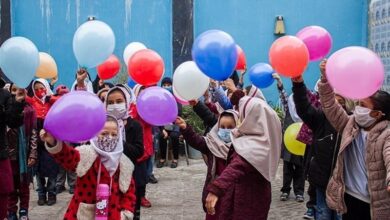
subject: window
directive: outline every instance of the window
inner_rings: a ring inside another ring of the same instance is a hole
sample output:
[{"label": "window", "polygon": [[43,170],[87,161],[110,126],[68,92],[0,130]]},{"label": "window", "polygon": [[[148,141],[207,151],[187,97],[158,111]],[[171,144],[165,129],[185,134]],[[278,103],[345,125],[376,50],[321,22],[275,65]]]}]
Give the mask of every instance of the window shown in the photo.
[{"label": "window", "polygon": [[380,44],[376,43],[375,48],[375,52],[379,52],[379,45]]},{"label": "window", "polygon": [[382,12],[382,16],[381,16],[383,20],[385,18],[387,14],[386,13],[386,9],[383,9]]},{"label": "window", "polygon": [[386,50],[385,45],[384,41],[383,43],[382,41],[381,48],[381,52],[384,52]]},{"label": "window", "polygon": [[378,10],[376,13],[376,20],[379,20],[380,18],[380,14]]}]

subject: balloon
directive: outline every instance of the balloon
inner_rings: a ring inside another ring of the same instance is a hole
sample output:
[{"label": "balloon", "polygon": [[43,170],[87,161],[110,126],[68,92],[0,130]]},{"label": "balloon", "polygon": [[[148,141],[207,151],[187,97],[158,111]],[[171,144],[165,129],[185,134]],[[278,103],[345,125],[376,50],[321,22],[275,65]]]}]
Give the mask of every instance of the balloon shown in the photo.
[{"label": "balloon", "polygon": [[113,78],[119,71],[120,69],[120,62],[118,58],[114,55],[110,55],[110,57],[105,61],[97,67],[97,71],[100,79],[105,80]]},{"label": "balloon", "polygon": [[322,27],[318,26],[309,26],[304,28],[297,33],[297,37],[303,41],[307,47],[309,52],[310,60],[311,61],[317,61],[322,59],[327,56],[327,55],[330,51],[332,47],[332,38],[330,34],[327,30]]},{"label": "balloon", "polygon": [[287,77],[297,77],[303,74],[308,64],[309,60],[309,54],[308,50],[303,41],[293,36],[285,36],[276,40],[272,45],[269,52],[269,60],[272,67],[274,68],[275,72],[279,73]]},{"label": "balloon", "polygon": [[173,75],[173,84],[179,96],[186,100],[190,100],[197,99],[203,95],[208,88],[210,82],[209,78],[200,71],[195,62],[191,61],[186,61],[178,66]]},{"label": "balloon", "polygon": [[128,86],[131,88],[132,88],[138,83],[134,82],[129,76],[128,82]]},{"label": "balloon", "polygon": [[73,50],[76,58],[78,62],[81,67],[89,68],[93,68],[102,63],[113,53],[115,46],[115,37],[113,32],[111,28],[105,23],[101,21],[95,20],[84,22],[77,30],[74,35],[73,42]]},{"label": "balloon", "polygon": [[181,97],[179,95],[176,90],[174,86],[172,86],[173,90],[173,94],[177,102],[181,104],[187,106],[185,105],[189,105],[189,102]]},{"label": "balloon", "polygon": [[35,76],[39,78],[50,79],[54,78],[57,76],[58,72],[57,66],[55,61],[52,56],[51,56],[48,54],[43,52],[39,52],[39,56],[40,62],[39,66],[35,74]]},{"label": "balloon", "polygon": [[265,63],[260,63],[256,64],[250,69],[248,75],[249,73],[250,80],[252,83],[254,85],[259,88],[266,88],[273,84],[273,83],[275,80],[272,75],[274,72],[274,71],[270,65]]},{"label": "balloon", "polygon": [[246,59],[244,51],[243,51],[239,45],[236,45],[237,49],[238,57],[237,63],[235,69],[238,70],[246,70],[247,66],[246,65]]},{"label": "balloon", "polygon": [[26,38],[22,37],[12,37],[5,41],[1,47],[0,56],[1,62],[1,66],[2,70],[7,77],[14,83],[19,87],[23,88],[27,87],[33,78],[39,65],[39,53],[36,47],[33,42]]},{"label": "balloon", "polygon": [[302,123],[294,123],[290,125],[285,132],[284,137],[284,143],[288,151],[294,155],[303,156],[305,152],[306,146],[305,144],[297,140],[296,139],[300,130],[302,126]]},{"label": "balloon", "polygon": [[336,91],[339,94],[347,98],[354,99],[363,99],[372,95],[381,88],[384,81],[384,66],[379,57],[372,51],[363,47],[353,46],[341,49],[332,54],[326,65],[326,75],[329,82]]},{"label": "balloon", "polygon": [[144,49],[137,52],[131,57],[128,63],[128,72],[131,78],[136,82],[141,85],[148,86],[155,85],[161,78],[164,73],[164,64],[163,60],[158,53],[152,50],[148,49]]},{"label": "balloon", "polygon": [[85,91],[77,91],[66,94],[62,97],[52,106],[47,115],[44,124],[44,128],[56,138],[60,140],[73,143],[77,143],[89,140],[96,136],[103,128],[106,120],[106,113],[104,105],[97,96]]},{"label": "balloon", "polygon": [[123,53],[123,59],[126,65],[128,64],[130,58],[137,52],[144,49],[147,49],[147,47],[143,44],[139,42],[130,42],[126,47]]},{"label": "balloon", "polygon": [[205,32],[198,36],[194,42],[192,49],[192,55],[193,59],[201,71],[205,74],[211,78],[219,81],[223,81],[229,78],[232,74],[235,69],[237,62],[238,55],[237,54],[237,48],[233,38],[228,34],[222,31],[218,30],[210,30]]},{"label": "balloon", "polygon": [[150,124],[157,126],[161,126],[174,122],[178,114],[178,108],[175,99],[171,93],[167,90],[160,87],[153,86],[155,87],[150,87],[142,91],[137,99],[137,109],[139,114],[143,120]]}]

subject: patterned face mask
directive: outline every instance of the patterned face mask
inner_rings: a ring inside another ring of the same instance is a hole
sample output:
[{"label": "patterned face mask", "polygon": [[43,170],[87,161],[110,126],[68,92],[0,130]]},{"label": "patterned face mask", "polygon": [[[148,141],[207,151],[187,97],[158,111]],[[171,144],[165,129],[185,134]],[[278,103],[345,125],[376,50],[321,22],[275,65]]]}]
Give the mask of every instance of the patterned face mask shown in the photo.
[{"label": "patterned face mask", "polygon": [[119,138],[117,137],[113,137],[109,135],[106,135],[102,137],[99,137],[97,143],[98,141],[98,145],[97,147],[102,150],[106,152],[112,152],[115,148],[117,145]]}]

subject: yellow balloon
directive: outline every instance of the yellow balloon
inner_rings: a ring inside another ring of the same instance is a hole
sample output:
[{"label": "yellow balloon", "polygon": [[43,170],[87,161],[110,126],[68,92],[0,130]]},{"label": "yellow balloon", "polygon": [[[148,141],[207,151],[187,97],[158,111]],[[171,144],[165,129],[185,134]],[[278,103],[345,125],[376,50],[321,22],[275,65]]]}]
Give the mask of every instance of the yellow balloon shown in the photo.
[{"label": "yellow balloon", "polygon": [[52,56],[51,56],[48,54],[43,52],[39,52],[40,64],[38,68],[37,69],[35,76],[39,78],[51,79],[56,77],[58,73],[58,71],[56,63]]},{"label": "yellow balloon", "polygon": [[301,128],[303,123],[293,123],[295,124],[291,124],[286,130],[284,136],[284,142],[286,147],[289,152],[295,155],[302,156],[304,155],[306,147],[306,144],[305,144],[301,142],[296,139]]}]

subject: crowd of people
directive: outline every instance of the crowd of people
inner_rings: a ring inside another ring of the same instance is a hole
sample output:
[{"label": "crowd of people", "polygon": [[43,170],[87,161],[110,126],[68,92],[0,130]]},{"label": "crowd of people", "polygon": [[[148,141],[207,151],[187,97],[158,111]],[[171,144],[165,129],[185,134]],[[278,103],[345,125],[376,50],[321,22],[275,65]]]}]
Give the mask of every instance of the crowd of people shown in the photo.
[{"label": "crowd of people", "polygon": [[[35,176],[39,206],[56,204],[56,195],[65,191],[65,183],[67,179],[69,193],[74,194],[63,219],[94,219],[98,192],[102,183],[109,185],[109,203],[106,208],[108,219],[140,219],[140,207],[152,207],[151,203],[145,196],[146,184],[159,182],[153,174],[154,167],[161,168],[167,164],[168,139],[172,146],[173,157],[169,167],[173,169],[178,167],[180,137],[203,154],[208,169],[202,195],[202,201],[207,220],[267,219],[271,203],[271,184],[275,177],[280,159],[283,159],[283,186],[281,190],[280,201],[288,201],[292,189],[297,202],[304,202],[305,180],[309,183],[307,209],[304,217],[310,219],[389,219],[390,207],[390,94],[380,90],[370,97],[362,100],[348,100],[333,90],[326,78],[326,59],[320,65],[321,78],[312,92],[307,88],[302,77],[292,78],[292,93],[289,97],[278,74],[274,74],[284,114],[282,119],[269,104],[259,88],[244,85],[244,73],[235,73],[223,83],[211,80],[209,88],[201,99],[188,101],[194,111],[203,121],[206,128],[203,134],[198,134],[182,117],[182,105],[178,103],[179,112],[176,121],[162,127],[156,127],[143,120],[137,111],[136,101],[145,86],[114,85],[99,79],[92,81],[87,71],[83,69],[77,71],[75,82],[70,89],[61,84],[52,92],[56,79],[49,82],[44,79],[36,79],[25,89],[1,81],[0,102],[1,109],[0,136],[0,219],[28,219],[30,196],[30,184]],[[107,114],[104,127],[97,136],[84,143],[70,143],[59,140],[43,128],[45,118],[52,105],[67,92],[81,90],[96,94],[105,106]],[[295,155],[288,151],[283,142],[283,133],[293,122],[304,122],[296,139],[306,144],[305,156]],[[160,86],[173,93],[171,78],[163,78]],[[155,151],[160,152],[160,158],[155,158]]]}]

